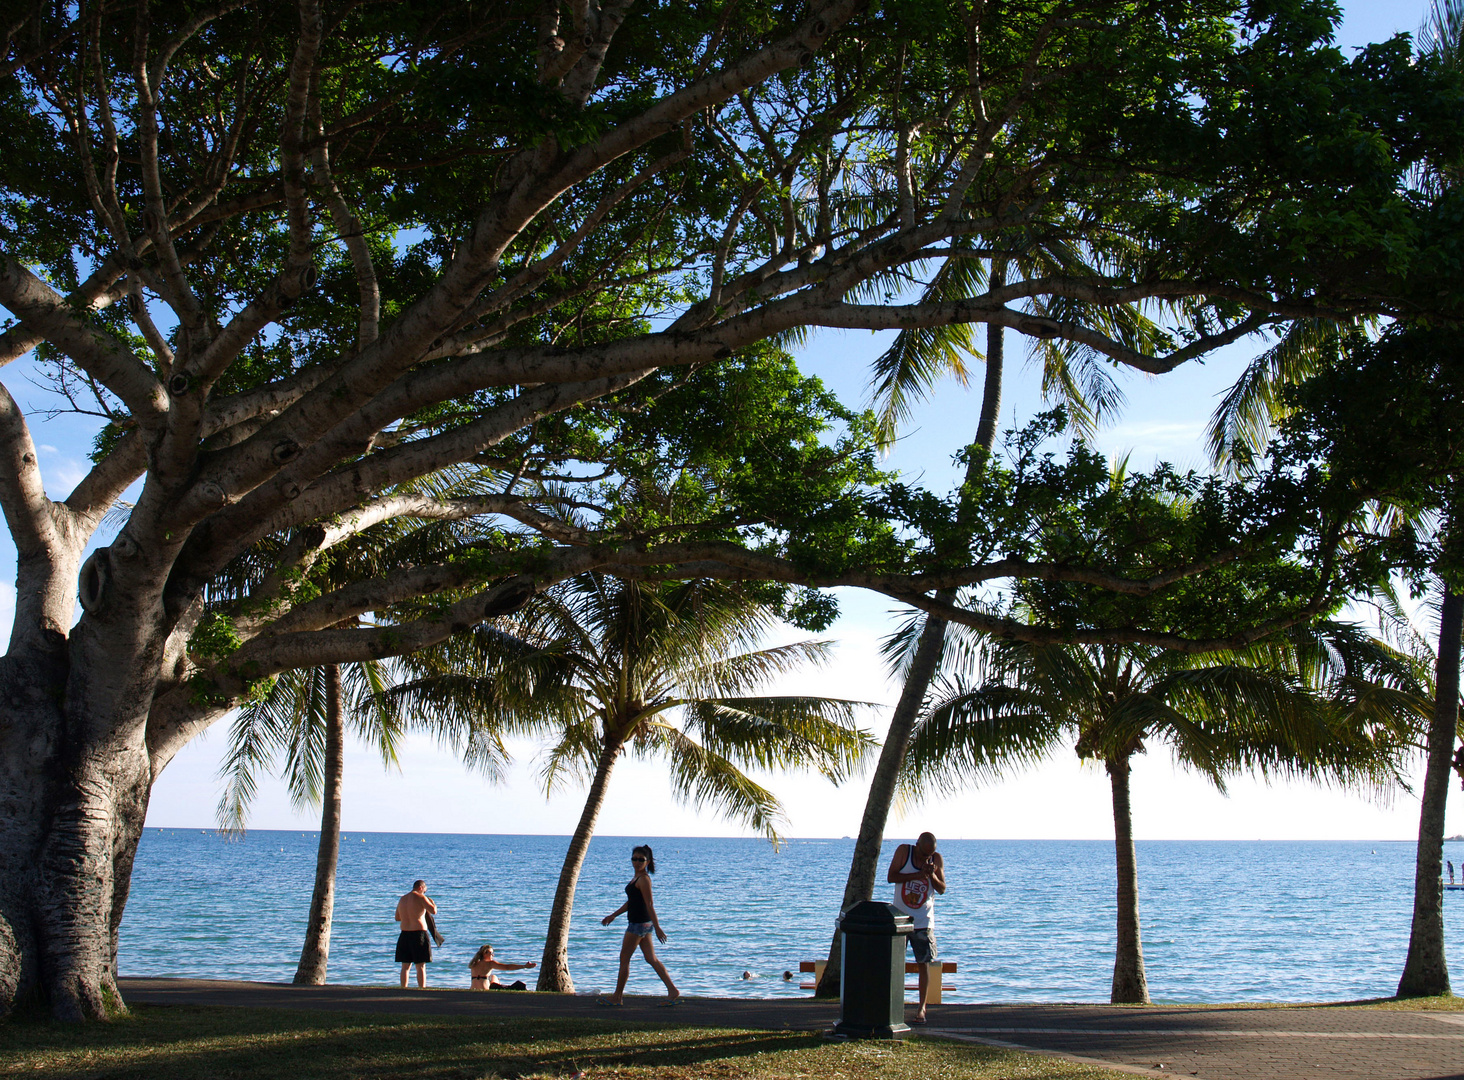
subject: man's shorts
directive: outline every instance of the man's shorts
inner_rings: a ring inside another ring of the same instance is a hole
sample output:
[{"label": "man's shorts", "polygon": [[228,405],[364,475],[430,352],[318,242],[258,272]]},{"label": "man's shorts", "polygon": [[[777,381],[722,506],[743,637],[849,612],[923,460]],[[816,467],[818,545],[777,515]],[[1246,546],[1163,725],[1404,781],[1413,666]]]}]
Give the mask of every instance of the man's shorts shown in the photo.
[{"label": "man's shorts", "polygon": [[431,942],[428,932],[424,930],[404,931],[399,934],[394,959],[399,963],[431,963]]},{"label": "man's shorts", "polygon": [[909,936],[909,944],[914,953],[915,962],[923,964],[934,962],[937,958],[937,944],[935,935],[932,928],[927,927],[914,930]]}]

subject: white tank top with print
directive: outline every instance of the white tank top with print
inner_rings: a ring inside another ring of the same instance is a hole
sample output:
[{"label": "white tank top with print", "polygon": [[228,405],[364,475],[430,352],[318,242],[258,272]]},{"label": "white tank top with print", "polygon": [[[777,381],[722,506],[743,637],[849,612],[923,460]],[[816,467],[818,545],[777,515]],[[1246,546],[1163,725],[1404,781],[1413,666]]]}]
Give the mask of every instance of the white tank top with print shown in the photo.
[{"label": "white tank top with print", "polygon": [[[927,928],[933,924],[933,891],[927,878],[921,878],[894,884],[894,906],[912,918],[915,930]],[[914,873],[919,869],[913,859],[915,844],[910,842],[907,846],[906,862],[899,872],[904,873]]]}]

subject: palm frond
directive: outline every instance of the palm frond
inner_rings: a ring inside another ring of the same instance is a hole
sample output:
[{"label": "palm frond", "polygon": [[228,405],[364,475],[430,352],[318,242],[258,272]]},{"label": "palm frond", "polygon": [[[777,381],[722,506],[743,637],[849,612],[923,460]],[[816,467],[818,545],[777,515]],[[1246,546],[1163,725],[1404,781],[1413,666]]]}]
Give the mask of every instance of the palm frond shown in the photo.
[{"label": "palm frond", "polygon": [[995,779],[1010,768],[1032,765],[1046,758],[1066,737],[1066,718],[1049,711],[1041,694],[1026,687],[995,682],[973,687],[957,682],[940,684],[932,704],[913,731],[900,784],[914,791],[933,789],[951,794],[969,782]]},{"label": "palm frond", "polygon": [[589,779],[593,774],[602,747],[601,736],[596,720],[590,715],[564,724],[556,740],[546,749],[540,775],[546,795],[551,795],[563,786],[576,779]]},{"label": "palm frond", "polygon": [[378,660],[344,665],[342,669],[343,693],[350,730],[362,741],[375,747],[385,767],[399,766],[398,753],[404,729],[400,712],[382,707],[392,684],[387,666]]},{"label": "palm frond", "polygon": [[[953,377],[964,386],[968,384],[967,356],[979,359],[983,356],[976,344],[970,324],[958,324],[900,330],[891,346],[873,362],[871,400],[878,420],[877,437],[881,446],[887,448],[894,442],[899,426],[910,418],[914,408],[943,377]],[[986,285],[985,263],[977,259],[947,258],[921,292],[921,304],[969,299]]]},{"label": "palm frond", "polygon": [[927,615],[917,609],[906,609],[899,613],[894,629],[880,641],[880,654],[892,678],[900,682],[904,681],[918,649],[921,636],[924,631]]},{"label": "palm frond", "polygon": [[279,676],[265,697],[239,710],[231,723],[228,748],[219,769],[219,776],[226,781],[215,813],[220,830],[228,834],[243,833],[246,827],[249,808],[257,792],[257,778],[260,770],[268,770],[277,756],[290,742],[290,731],[296,721],[291,684],[303,683],[302,672],[288,670]]},{"label": "palm frond", "polygon": [[723,815],[763,832],[771,843],[778,846],[782,839],[779,828],[787,822],[783,806],[772,793],[749,777],[726,758],[701,745],[681,731],[667,724],[655,723],[647,727],[647,740],[659,743],[670,764],[670,777],[673,796],[686,805],[710,808]]},{"label": "palm frond", "polygon": [[1464,40],[1464,0],[1432,0],[1417,36],[1417,47],[1420,55],[1437,58],[1451,67],[1459,67]]},{"label": "palm frond", "polygon": [[793,673],[805,665],[823,665],[832,658],[836,642],[806,640],[776,647],[712,659],[707,664],[689,669],[677,681],[686,696],[719,696],[734,695],[756,690],[777,677]]},{"label": "palm frond", "polygon": [[1284,419],[1283,392],[1322,369],[1331,360],[1345,334],[1354,329],[1353,323],[1324,319],[1293,320],[1279,341],[1251,362],[1221,400],[1208,425],[1205,436],[1212,461],[1231,476],[1249,471],[1264,453],[1275,425]]},{"label": "palm frond", "polygon": [[318,805],[322,796],[327,732],[327,689],[324,669],[317,667],[302,671],[302,692],[296,694],[292,702],[294,717],[284,750],[284,780],[296,811]]},{"label": "palm frond", "polygon": [[707,749],[747,767],[779,770],[813,768],[837,784],[849,776],[863,763],[876,740],[854,724],[859,710],[874,707],[867,703],[812,697],[783,696],[779,697],[728,698],[701,700],[685,705],[686,727]]}]

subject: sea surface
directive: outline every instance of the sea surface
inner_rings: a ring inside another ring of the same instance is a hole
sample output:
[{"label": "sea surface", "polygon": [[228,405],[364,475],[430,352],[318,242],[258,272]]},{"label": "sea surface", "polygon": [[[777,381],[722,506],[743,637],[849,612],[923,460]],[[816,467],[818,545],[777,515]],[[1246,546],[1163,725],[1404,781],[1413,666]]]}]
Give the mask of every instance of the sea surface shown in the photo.
[{"label": "sea surface", "polygon": [[[1138,843],[1143,946],[1151,996],[1165,1002],[1342,1000],[1386,996],[1394,991],[1405,957],[1411,912],[1414,845],[1384,842],[1150,842]],[[683,992],[702,996],[799,996],[799,960],[822,958],[828,949],[854,842],[847,840],[790,840],[779,851],[756,839],[596,837],[576,894],[570,946],[570,969],[579,992],[612,989],[624,920],[606,929],[599,920],[623,903],[632,843],[650,842],[656,854],[655,904],[670,941],[657,949]],[[939,955],[960,965],[947,1001],[1107,1001],[1112,970],[1115,917],[1113,847],[1109,841],[942,841],[949,891],[936,902]],[[148,828],[140,846],[120,938],[120,972],[129,976],[183,976],[289,982],[298,960],[313,884],[317,834],[256,830],[236,841],[210,831]],[[481,944],[492,943],[500,960],[538,960],[567,836],[348,833],[343,837],[328,980],[348,984],[393,984],[396,900],[419,877],[426,879],[447,944],[435,952],[428,985],[467,987],[467,960]],[[1464,891],[1445,893],[1449,966],[1464,976]],[[663,992],[652,970],[637,956],[631,971],[630,993]],[[1464,868],[1464,843],[1448,843],[1444,855]],[[899,838],[885,843],[885,866]]]}]

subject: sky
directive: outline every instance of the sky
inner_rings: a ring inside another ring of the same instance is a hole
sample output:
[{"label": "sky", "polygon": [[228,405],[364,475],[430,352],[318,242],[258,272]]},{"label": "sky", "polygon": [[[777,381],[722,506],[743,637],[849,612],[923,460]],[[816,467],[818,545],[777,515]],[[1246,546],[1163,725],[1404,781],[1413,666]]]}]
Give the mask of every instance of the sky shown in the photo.
[{"label": "sky", "polygon": [[[1382,798],[1300,784],[1235,779],[1224,794],[1175,766],[1158,746],[1135,760],[1132,781],[1135,836],[1142,840],[1356,839],[1409,841],[1417,835],[1418,801],[1409,791],[1395,791]],[[353,745],[346,755],[342,821],[347,832],[376,831],[568,834],[580,813],[584,789],[569,787],[547,801],[539,784],[537,747],[517,743],[514,764],[497,783],[467,770],[427,735],[408,736],[398,765],[387,769],[368,747]],[[1069,746],[1038,766],[950,797],[930,798],[899,810],[887,831],[892,836],[929,830],[945,838],[1020,838],[1110,839],[1113,834],[1109,785],[1101,766],[1081,764]],[[1095,442],[1109,455],[1129,454],[1136,469],[1162,461],[1203,468],[1202,430],[1218,398],[1258,346],[1241,343],[1207,360],[1156,379],[1130,372],[1122,381],[1129,404]],[[842,590],[840,619],[821,636],[838,642],[830,664],[784,681],[773,692],[815,693],[879,704],[863,716],[864,725],[881,737],[899,687],[887,678],[879,656],[880,641],[895,625],[891,602],[872,594]],[[626,759],[618,766],[596,831],[603,836],[749,836],[749,831],[710,812],[677,805],[657,764]],[[950,452],[973,437],[979,401],[979,368],[972,390],[948,381],[921,408],[888,459],[887,465],[942,489],[954,472]],[[221,788],[218,768],[228,737],[223,722],[181,751],[153,786],[148,826],[209,828]],[[816,776],[778,775],[764,778],[787,808],[786,836],[840,837],[856,833],[866,797],[867,774],[836,788]],[[884,337],[860,332],[826,332],[812,339],[798,360],[853,405],[867,402],[869,362],[884,348]],[[59,499],[82,477],[93,426],[77,417],[30,414],[48,493]],[[1422,5],[1359,0],[1346,6],[1338,43],[1353,46],[1418,27]],[[295,809],[278,780],[265,777],[249,818],[254,828],[314,830],[318,812]],[[1010,337],[1004,427],[1022,423],[1041,407],[1036,371],[1021,364],[1020,342]],[[44,397],[27,362],[21,360],[0,372],[0,378],[29,411],[43,407]],[[9,627],[14,585],[0,582],[0,635]],[[1447,833],[1464,832],[1464,801],[1456,798],[1448,816]],[[0,535],[0,565],[14,566],[14,548]],[[782,642],[806,636],[789,629]]]}]

